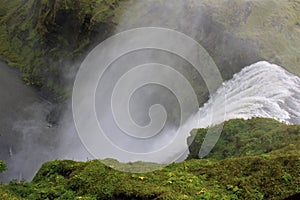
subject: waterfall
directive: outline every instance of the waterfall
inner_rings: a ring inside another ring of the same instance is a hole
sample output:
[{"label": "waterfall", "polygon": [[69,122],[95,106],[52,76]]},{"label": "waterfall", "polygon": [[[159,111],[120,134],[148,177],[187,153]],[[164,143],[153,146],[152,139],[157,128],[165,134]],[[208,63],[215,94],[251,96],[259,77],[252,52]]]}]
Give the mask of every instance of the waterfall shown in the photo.
[{"label": "waterfall", "polygon": [[[285,123],[294,124],[300,124],[300,78],[290,73],[283,68],[277,65],[268,63],[265,60],[246,67],[238,73],[234,75],[232,79],[223,83],[221,87],[217,90],[216,94],[212,95],[208,102],[202,107],[199,110],[200,119],[192,119],[195,120],[200,120],[200,127],[203,128],[212,125],[210,123],[211,115],[208,111],[214,106],[220,109],[225,106],[225,120],[240,118],[247,119],[255,117],[272,118]],[[213,124],[221,123],[223,119],[221,118],[216,118],[213,122]],[[220,101],[220,97],[225,94],[226,100],[225,102]],[[214,112],[218,112],[217,108]]]}]

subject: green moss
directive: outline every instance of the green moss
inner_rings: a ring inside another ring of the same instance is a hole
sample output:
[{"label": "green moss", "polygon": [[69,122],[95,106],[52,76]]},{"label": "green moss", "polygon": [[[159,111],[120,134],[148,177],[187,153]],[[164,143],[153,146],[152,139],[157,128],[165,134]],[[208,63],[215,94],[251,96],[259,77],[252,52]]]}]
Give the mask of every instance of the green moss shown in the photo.
[{"label": "green moss", "polygon": [[7,168],[6,164],[1,160],[0,161],[0,173],[6,170]]},{"label": "green moss", "polygon": [[[227,158],[219,160],[213,158],[203,159],[193,159],[185,161],[181,163],[174,163],[153,172],[145,173],[127,173],[115,170],[108,166],[114,167],[117,165],[123,169],[128,169],[133,168],[137,169],[143,165],[152,166],[156,164],[152,163],[120,163],[115,160],[109,159],[101,161],[99,160],[92,160],[85,162],[77,162],[68,160],[62,161],[57,160],[45,163],[35,176],[32,182],[11,182],[10,184],[0,186],[0,196],[5,195],[10,197],[29,199],[169,199],[229,199],[227,200],[236,199],[283,199],[299,192],[300,176],[300,140],[291,142],[285,146],[275,146],[271,152],[260,155],[260,151],[251,156],[247,155],[240,155],[234,158]],[[253,119],[251,120],[232,120],[226,123],[225,128],[227,138],[233,137],[241,133],[245,133],[249,134],[248,139],[257,137],[260,133],[252,134],[256,131],[260,130],[268,135],[272,132],[282,135],[292,134],[299,135],[299,126],[288,126],[269,119]],[[214,152],[212,157],[218,154],[219,149]]]},{"label": "green moss", "polygon": [[83,163],[77,163],[73,161],[53,161],[44,164],[31,183],[11,183],[5,187],[11,194],[28,199],[53,199],[57,198],[64,199],[76,198],[99,199],[198,199],[282,199],[297,192],[297,187],[299,183],[299,164],[295,156],[283,157],[280,154],[276,155],[270,155],[270,159],[266,160],[261,157],[254,156],[218,161],[207,164],[207,160],[190,160],[182,163],[172,164],[165,168],[150,173],[136,174],[119,172],[108,167],[98,160],[90,161]]},{"label": "green moss", "polygon": [[[24,75],[23,79],[27,84],[39,87],[46,93],[58,96],[65,95],[65,87],[71,87],[70,82],[65,80],[64,75],[73,66],[77,66],[91,48],[112,34],[121,16],[132,16],[133,11],[137,17],[125,23],[125,27],[117,27],[121,30],[151,23],[151,8],[155,5],[163,9],[169,9],[165,1],[143,1],[138,4],[133,0],[65,0],[61,1],[33,0],[24,1],[20,0],[5,0],[0,6],[0,54],[9,59],[14,66],[18,66]],[[299,68],[300,56],[300,33],[299,0],[286,2],[273,0],[267,1],[260,1],[256,0],[250,1],[204,0],[200,5],[189,2],[191,11],[203,10],[203,16],[207,22],[200,28],[209,34],[199,38],[200,42],[212,56],[216,62],[224,79],[229,79],[244,66],[263,59],[283,66],[293,73],[300,75]],[[194,87],[201,105],[207,100],[208,94],[204,81],[193,80],[192,76],[186,77]],[[165,20],[165,27],[179,28],[176,20]],[[182,72],[191,74],[195,72]],[[138,5],[140,9],[136,11]]]},{"label": "green moss", "polygon": [[251,41],[257,45],[257,51],[261,58],[270,62],[278,64],[284,67],[300,77],[300,71],[299,67],[300,59],[300,24],[299,26],[300,18],[300,0],[288,1],[264,0],[266,1],[254,0],[250,1],[244,0],[234,0],[230,1],[224,0],[206,0],[205,4],[212,9],[211,12],[213,16],[214,20],[224,25],[226,31],[233,35],[238,39],[246,39]]},{"label": "green moss", "polygon": [[[20,198],[15,195],[11,194],[7,188],[3,185],[2,186],[0,181],[0,199],[3,200],[15,200],[22,199]],[[7,168],[6,164],[1,160],[0,161],[0,173],[6,170]]]},{"label": "green moss", "polygon": [[[218,159],[218,160],[231,157],[237,157],[253,155],[263,155],[264,159],[269,157],[266,153],[289,146],[289,145],[298,144],[300,141],[300,127],[296,125],[288,125],[276,121],[271,119],[254,118],[250,120],[235,119],[225,123],[223,128],[222,133],[217,143],[212,151],[208,156],[210,158]],[[208,129],[199,129],[197,130],[193,130],[191,134],[195,137],[194,141],[190,144],[190,153],[189,158],[198,158],[198,154],[203,141]],[[189,140],[193,137],[191,137],[187,140]]]},{"label": "green moss", "polygon": [[11,65],[16,66],[23,72],[23,79],[28,85],[32,85],[42,89],[46,94],[58,96],[64,95],[65,89],[68,84],[63,78],[70,66],[81,60],[84,53],[95,41],[101,41],[110,35],[113,30],[115,25],[114,20],[118,16],[117,11],[119,0],[109,0],[103,1],[95,0],[91,1],[87,0],[79,0],[73,1],[69,0],[59,1],[50,1],[30,0],[26,1],[16,0],[6,0],[0,6],[0,54],[10,60]]},{"label": "green moss", "polygon": [[4,186],[0,185],[0,199],[3,200],[21,200],[22,198],[17,196],[10,193],[8,189]]}]

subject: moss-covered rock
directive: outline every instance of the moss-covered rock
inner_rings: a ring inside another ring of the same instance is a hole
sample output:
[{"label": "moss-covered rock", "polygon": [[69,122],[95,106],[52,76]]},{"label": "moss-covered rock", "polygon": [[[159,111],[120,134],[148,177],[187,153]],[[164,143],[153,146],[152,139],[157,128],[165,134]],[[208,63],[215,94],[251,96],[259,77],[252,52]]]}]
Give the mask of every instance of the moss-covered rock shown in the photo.
[{"label": "moss-covered rock", "polygon": [[[26,83],[42,87],[42,91],[48,94],[55,94],[58,101],[68,84],[72,82],[75,74],[69,73],[71,69],[76,69],[87,51],[104,39],[111,35],[118,24],[118,31],[141,26],[160,26],[172,28],[190,34],[204,46],[214,59],[221,72],[224,79],[229,79],[243,67],[259,60],[266,60],[283,66],[295,74],[300,75],[299,67],[300,27],[299,0],[291,1],[280,1],[272,0],[268,1],[208,0],[197,2],[193,0],[185,1],[150,1],[120,0],[78,0],[74,1],[68,0],[59,1],[51,0],[5,0],[0,6],[0,54],[4,56],[10,60],[9,66],[18,66],[23,72]],[[199,104],[204,103],[208,97],[204,82],[192,83],[199,96]]]},{"label": "moss-covered rock", "polygon": [[133,174],[116,171],[108,167],[98,160],[90,161],[83,163],[77,163],[73,161],[53,161],[44,164],[31,183],[27,183],[23,182],[19,183],[13,182],[8,185],[4,186],[6,193],[27,199],[119,199],[282,199],[297,193],[300,179],[299,174],[300,173],[299,148],[294,147],[284,149],[284,156],[283,151],[272,154],[268,154],[268,158],[261,156],[251,156],[232,159],[226,159],[221,161],[207,160],[190,160],[182,163],[172,164],[167,167],[157,171],[149,173]]},{"label": "moss-covered rock", "polygon": [[100,1],[78,0],[74,1],[68,0],[59,1],[53,0],[30,0],[26,1],[20,0],[5,0],[0,7],[0,39],[1,43],[0,48],[0,54],[10,60],[9,65],[18,67],[23,73],[23,79],[27,84],[36,86],[42,88],[42,91],[47,94],[55,94],[56,98],[64,93],[68,83],[68,73],[71,66],[76,64],[90,44],[96,41],[100,41],[109,36],[114,28],[116,16],[119,0],[112,0]]},{"label": "moss-covered rock", "polygon": [[[281,149],[290,145],[298,145],[300,142],[300,125],[289,125],[270,119],[255,118],[250,120],[236,119],[225,122],[221,135],[213,150],[208,155],[208,157],[219,160],[232,157],[236,157],[262,155],[270,152],[274,150]],[[199,151],[208,129],[196,129],[191,132],[191,135],[188,139],[188,141],[194,138],[189,147],[190,153],[188,158],[198,158]]]},{"label": "moss-covered rock", "polygon": [[[31,183],[14,181],[7,185],[0,185],[0,197],[4,198],[27,199],[177,199],[250,199],[269,199],[280,200],[295,195],[300,192],[300,142],[296,137],[299,133],[299,126],[290,126],[267,119],[254,119],[250,120],[232,120],[226,123],[224,136],[221,140],[224,148],[236,146],[235,140],[230,143],[225,143],[243,134],[248,136],[243,137],[242,144],[246,141],[254,152],[245,155],[242,150],[236,149],[237,153],[230,156],[223,156],[220,144],[218,144],[209,159],[193,159],[178,163],[174,163],[153,172],[145,173],[127,173],[115,170],[108,166],[120,165],[123,169],[138,168],[143,164],[141,162],[124,164],[110,159],[102,161],[98,160],[92,160],[85,162],[77,162],[68,160],[62,161],[57,160],[45,163],[38,172]],[[261,149],[256,148],[255,141],[259,144],[262,136],[261,132],[265,132],[266,137],[271,137],[274,144],[269,153],[261,152],[265,150],[263,144]],[[286,143],[284,138],[281,145],[278,139],[283,137],[290,137],[290,142]],[[154,165],[149,162],[149,166]]]},{"label": "moss-covered rock", "polygon": [[257,45],[257,54],[263,59],[276,64],[283,66],[296,75],[300,76],[300,6],[300,0],[287,1],[265,0],[266,1],[256,0],[205,0],[205,4],[211,9],[213,20],[221,23],[230,34],[234,36],[237,40],[241,39],[248,40]]}]

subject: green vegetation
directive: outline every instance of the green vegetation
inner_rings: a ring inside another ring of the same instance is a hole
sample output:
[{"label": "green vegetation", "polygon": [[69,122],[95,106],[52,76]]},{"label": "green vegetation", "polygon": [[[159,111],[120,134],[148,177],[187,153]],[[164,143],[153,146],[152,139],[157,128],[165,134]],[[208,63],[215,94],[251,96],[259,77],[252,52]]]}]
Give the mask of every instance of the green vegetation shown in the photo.
[{"label": "green vegetation", "polygon": [[5,164],[1,159],[0,161],[0,173],[6,170],[7,168]]},{"label": "green vegetation", "polygon": [[205,0],[205,5],[210,8],[214,20],[222,24],[227,32],[231,34],[238,40],[240,39],[249,40],[256,45],[257,51],[261,58],[270,62],[283,66],[290,71],[299,76],[300,76],[300,69],[299,67],[300,59],[300,0],[283,1],[273,0],[253,0],[249,1],[245,0]]},{"label": "green vegetation", "polygon": [[30,0],[26,1],[20,0],[4,0],[0,6],[0,54],[9,60],[9,66],[16,66],[23,72],[23,80],[29,85],[33,85],[42,89],[43,92],[50,95],[55,94],[56,97],[65,93],[64,89],[68,83],[66,78],[71,66],[75,65],[82,57],[84,52],[92,42],[105,39],[114,28],[117,17],[118,0],[65,0],[61,1],[49,0]]},{"label": "green vegetation", "polygon": [[[250,120],[236,119],[232,120],[229,122],[225,122],[222,133],[217,143],[214,148],[208,156],[209,158],[213,158],[219,160],[227,158],[236,157],[260,155],[268,153],[274,150],[280,149],[292,144],[300,143],[300,126],[296,125],[287,125],[283,123],[280,123],[272,119],[255,118]],[[206,129],[196,129],[191,132],[192,137],[188,138],[188,140],[194,139],[190,146],[190,153],[189,158],[198,158],[198,153],[208,130]],[[269,155],[263,155],[266,159]]]},{"label": "green vegetation", "polygon": [[[199,150],[207,130],[201,129],[191,131],[195,138],[190,147],[189,161],[173,164],[151,173],[126,173],[114,170],[108,166],[126,169],[143,167],[146,163],[121,164],[114,160],[80,162],[68,161],[52,161],[44,164],[31,182],[20,182],[14,181],[6,185],[0,185],[0,199],[151,199],[281,199],[300,192],[300,126],[283,124],[269,119],[261,119],[241,120],[237,119],[226,122],[221,137],[213,150],[206,159],[197,159]],[[55,95],[55,100],[60,101],[59,96],[65,97],[65,88],[73,77],[67,77],[69,70],[76,69],[88,50],[113,33],[123,8],[125,0],[18,0],[3,0],[0,6],[0,55],[9,60],[9,66],[17,66],[23,74],[23,80],[29,85],[34,85],[50,96]],[[299,75],[300,51],[300,0],[280,2],[273,0],[264,1],[256,0],[249,1],[241,0],[206,0],[202,2],[208,10],[204,10],[208,22],[203,28],[207,35],[200,41],[216,61],[224,78],[228,79],[244,65],[258,59],[263,59],[278,64]],[[203,95],[200,103],[206,102],[207,94],[202,90],[203,85],[198,84],[195,89]],[[146,9],[140,13],[135,13],[137,21],[143,18],[143,14],[152,12]],[[0,173],[6,169],[5,164],[0,160]],[[148,162],[147,167],[151,168],[154,164]],[[130,4],[125,9],[130,13]],[[156,1],[163,6],[163,1]],[[248,48],[241,49],[242,44]],[[133,5],[136,1],[130,1]]]},{"label": "green vegetation", "polygon": [[[160,1],[141,1],[137,4],[136,0],[64,0],[60,1],[50,0],[3,0],[0,6],[0,55],[9,60],[9,65],[18,67],[23,73],[23,79],[27,84],[39,87],[44,93],[58,97],[65,93],[67,85],[71,83],[74,75],[70,75],[70,70],[77,69],[85,55],[93,46],[113,34],[121,16],[133,16],[130,21],[124,22],[118,29],[122,30],[139,26],[145,26],[153,24],[151,14],[156,15],[155,9],[168,10],[170,2]],[[201,3],[195,3],[191,0],[186,8],[173,7],[177,11],[200,15],[206,23],[200,25],[199,30],[203,30],[197,40],[206,48],[217,64],[224,79],[228,79],[243,67],[259,60],[264,60],[281,65],[296,74],[300,76],[299,66],[300,27],[299,0],[285,1],[269,0],[265,1],[255,0],[250,1],[242,0],[206,0]],[[204,82],[194,80],[193,75],[189,79],[197,92],[200,104],[204,103],[208,97]],[[162,26],[173,28],[183,32],[187,29],[175,20],[162,20]],[[186,14],[179,13],[183,18]]]},{"label": "green vegetation", "polygon": [[[2,186],[0,181],[0,199],[6,200],[7,199],[12,200],[19,199],[18,197],[11,194],[7,188],[3,185]],[[1,159],[0,161],[0,173],[6,170],[7,168],[5,164]]]},{"label": "green vegetation", "polygon": [[[77,162],[68,160],[47,162],[41,168],[30,183],[14,181],[7,185],[0,186],[0,199],[7,199],[125,199],[229,199],[283,199],[300,192],[300,126],[288,125],[268,119],[254,119],[250,120],[233,120],[226,122],[223,135],[213,151],[207,159],[192,159],[179,163],[175,163],[156,171],[148,173],[126,173],[115,170],[107,166],[113,166],[118,168],[137,169],[146,165],[152,167],[154,163],[134,163],[122,164],[112,159],[108,159],[103,161],[95,160],[84,162]],[[196,141],[204,129],[192,131],[197,133]],[[228,153],[223,154],[225,147]],[[239,142],[235,141],[240,138]]]}]

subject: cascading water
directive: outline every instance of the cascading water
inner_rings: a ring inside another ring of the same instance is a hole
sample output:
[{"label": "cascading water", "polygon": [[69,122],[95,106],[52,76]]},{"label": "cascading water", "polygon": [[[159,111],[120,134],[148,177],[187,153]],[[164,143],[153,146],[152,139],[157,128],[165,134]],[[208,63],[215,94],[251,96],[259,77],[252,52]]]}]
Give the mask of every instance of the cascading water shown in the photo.
[{"label": "cascading water", "polygon": [[[213,124],[217,124],[222,122],[224,118],[216,118],[211,123],[211,107],[220,108],[225,107],[225,120],[239,118],[248,119],[253,117],[272,118],[282,122],[293,124],[300,124],[300,78],[290,73],[281,67],[264,61],[262,61],[244,68],[241,72],[234,75],[232,79],[223,83],[221,87],[217,91],[204,106],[200,108],[199,112],[200,120],[199,124],[201,128],[207,127]],[[220,97],[225,94],[226,98],[226,101],[220,101]],[[214,109],[214,112],[218,112],[218,109]]]},{"label": "cascading water", "polygon": [[[5,77],[0,79],[4,91],[14,91],[17,95],[14,99],[8,98],[7,102],[2,103],[12,94],[1,93],[3,96],[0,101],[0,105],[6,112],[0,112],[3,117],[0,134],[2,141],[0,146],[2,159],[8,162],[10,170],[3,175],[5,181],[14,178],[24,178],[29,180],[42,162],[53,159],[67,159],[84,160],[90,156],[80,141],[76,132],[71,116],[68,112],[65,117],[60,123],[60,127],[49,127],[45,119],[48,112],[44,103],[39,101],[32,109],[24,111],[24,107],[30,108],[32,104],[37,102],[38,98],[31,89],[27,88],[17,81],[17,77],[0,73]],[[200,108],[196,116],[189,119],[186,123],[189,128],[204,128],[230,119],[259,117],[272,118],[287,123],[300,124],[300,78],[288,72],[279,66],[263,62],[259,62],[243,69],[230,80],[223,83],[215,94],[211,94],[209,101]],[[214,58],[222,69],[230,68],[230,75],[237,71],[243,66],[257,61],[256,53],[251,50],[260,48],[249,41],[233,38],[217,24],[213,24],[210,16],[211,10],[206,8],[201,2],[192,0],[188,1],[178,0],[155,1],[140,0],[129,3],[123,14],[116,30],[117,33],[131,28],[148,26],[163,27],[174,29],[193,37],[205,47],[215,54]],[[182,140],[177,148],[186,148],[186,141]],[[159,142],[164,143],[170,139],[167,134]],[[140,61],[149,57],[137,56]],[[147,109],[138,109],[139,114]],[[170,67],[175,61],[171,59]],[[128,146],[135,146],[131,142]],[[242,57],[238,52],[243,52]],[[123,68],[126,62],[122,62]],[[20,86],[14,86],[16,82]],[[9,126],[3,126],[8,122]],[[8,83],[4,84],[7,78]],[[223,112],[225,107],[225,117]],[[17,110],[13,114],[12,110]],[[223,100],[226,95],[226,101]],[[9,117],[5,114],[9,113]]]},{"label": "cascading water", "polygon": [[[116,144],[122,150],[126,147],[126,151],[139,152],[145,153],[141,157],[137,157],[117,152],[110,156],[122,162],[132,162],[140,160],[149,162],[168,163],[177,160],[183,160],[187,147],[186,139],[193,128],[204,128],[221,123],[229,119],[240,118],[248,119],[253,117],[272,118],[282,122],[294,124],[299,123],[300,109],[300,78],[290,73],[281,67],[264,61],[245,67],[230,80],[223,83],[210,98],[208,102],[201,107],[196,115],[193,115],[179,128],[174,125],[168,126],[160,132],[158,137],[154,137],[145,141],[147,144],[140,144],[136,138],[129,137],[117,128],[113,128],[114,117],[107,117],[109,112],[104,110],[104,116],[99,120],[105,120],[103,124],[107,126],[107,131],[105,134],[115,135],[109,142]],[[146,96],[146,92],[137,99],[152,102],[148,105],[143,107],[149,108],[149,105],[154,105],[153,98],[164,91]],[[204,142],[203,145],[212,148],[217,140],[216,134],[211,138],[209,132],[207,133],[209,144]],[[146,157],[145,154],[155,152],[157,149],[160,154],[152,157]],[[107,94],[107,97],[110,101],[109,89],[102,95]],[[102,105],[106,108],[112,105],[108,100],[108,105]],[[146,110],[137,109],[133,112],[142,112]],[[106,158],[106,154],[102,154],[99,158]],[[207,156],[207,150],[202,155],[202,157]],[[103,81],[107,85],[110,81]],[[101,143],[100,147],[106,145]],[[163,100],[167,97],[163,95]],[[98,151],[102,152],[101,147]],[[104,101],[97,101],[103,103]]]},{"label": "cascading water", "polygon": [[[246,67],[236,74],[234,76],[231,80],[222,83],[222,85],[199,110],[197,114],[190,118],[185,124],[189,129],[198,128],[205,128],[210,127],[231,119],[238,119],[236,118],[249,119],[254,117],[267,118],[271,118],[289,124],[300,124],[300,78],[290,73],[283,68],[277,65],[271,64],[265,61],[262,61]],[[209,149],[201,149],[199,153],[199,157],[205,157],[213,147],[218,138],[219,135],[211,137],[209,130],[206,136],[210,139],[204,141],[203,146],[209,146]],[[183,142],[177,145],[179,149],[187,148],[186,144]],[[219,133],[221,133],[221,127],[219,127]],[[205,141],[211,141],[206,143]],[[188,132],[186,137],[188,137]]]},{"label": "cascading water", "polygon": [[[191,128],[204,128],[213,124],[217,124],[229,119],[240,118],[248,119],[254,117],[272,118],[287,123],[296,124],[300,124],[300,78],[290,73],[283,68],[279,66],[263,61],[246,67],[234,76],[231,80],[224,82],[216,92],[212,95],[207,103],[199,109],[198,115],[185,123]],[[73,126],[69,126],[68,130],[64,128],[60,131],[62,135],[62,140],[67,142],[60,146],[66,145],[68,149],[64,148],[58,148],[56,153],[53,153],[53,158],[59,158],[64,159],[69,158],[77,160],[85,160],[89,155],[83,148],[77,138],[75,140],[68,134],[61,132],[66,130],[73,135],[77,135]],[[9,160],[15,161],[10,163],[10,166],[14,166],[14,172],[19,173],[12,176],[16,178],[21,174],[19,178],[25,178],[30,179],[34,174],[28,174],[27,170],[16,164],[22,162],[15,155],[12,150],[15,144],[10,144],[8,155]],[[29,143],[27,146],[23,145],[22,151],[25,157],[30,157],[31,153],[31,148]],[[186,148],[186,141],[182,141],[182,143],[178,144],[178,149],[182,148]],[[218,110],[223,110],[225,106],[225,116],[221,116],[223,113]],[[23,166],[31,164],[23,160]],[[214,106],[214,115],[214,119],[211,112]],[[40,137],[32,135],[30,140],[34,140],[33,137]],[[223,98],[224,94],[227,97],[225,102]],[[4,180],[9,180],[9,177],[4,178]],[[220,112],[220,117],[218,117],[218,112]],[[35,168],[38,166],[31,166]],[[65,152],[61,155],[64,150]]]}]

